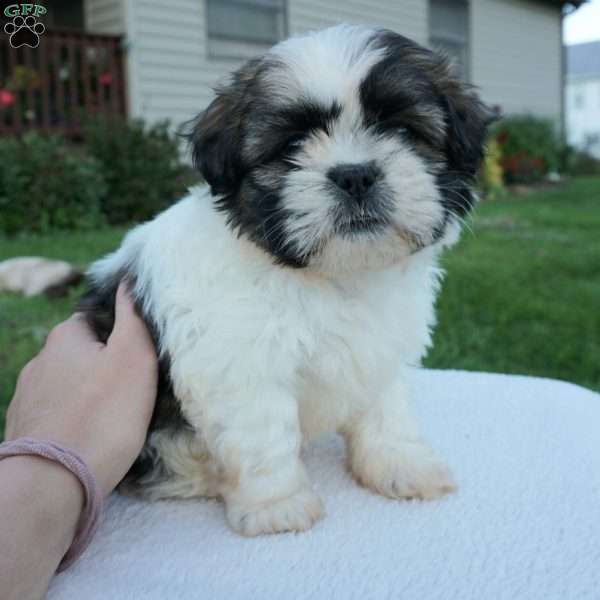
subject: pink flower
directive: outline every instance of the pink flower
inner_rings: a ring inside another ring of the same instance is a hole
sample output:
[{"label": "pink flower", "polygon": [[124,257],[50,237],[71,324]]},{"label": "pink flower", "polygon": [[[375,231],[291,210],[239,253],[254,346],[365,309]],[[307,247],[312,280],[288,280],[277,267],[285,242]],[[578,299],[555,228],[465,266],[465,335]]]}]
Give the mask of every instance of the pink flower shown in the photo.
[{"label": "pink flower", "polygon": [[0,107],[7,107],[12,105],[15,101],[15,95],[11,91],[4,89],[0,89]]},{"label": "pink flower", "polygon": [[112,74],[108,72],[107,72],[100,74],[98,79],[100,84],[104,86],[106,86],[111,85],[112,81]]}]

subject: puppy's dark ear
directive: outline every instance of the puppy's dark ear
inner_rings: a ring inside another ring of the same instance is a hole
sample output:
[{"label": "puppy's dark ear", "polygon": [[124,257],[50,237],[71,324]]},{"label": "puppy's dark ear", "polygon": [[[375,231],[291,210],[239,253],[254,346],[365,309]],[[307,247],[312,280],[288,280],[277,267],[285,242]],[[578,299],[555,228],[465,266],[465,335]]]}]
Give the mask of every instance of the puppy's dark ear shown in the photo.
[{"label": "puppy's dark ear", "polygon": [[402,36],[391,31],[383,29],[376,34],[376,42],[387,50],[387,55],[382,64],[386,66],[388,78],[394,78],[396,72],[393,67],[389,70],[389,65],[402,65],[398,77],[402,85],[419,85],[417,78],[411,83],[411,67],[427,74],[432,89],[445,113],[446,134],[445,151],[449,169],[467,178],[474,177],[483,156],[483,149],[488,127],[493,119],[493,113],[480,101],[472,87],[462,81],[448,59],[440,53],[429,50]]},{"label": "puppy's dark ear", "polygon": [[484,145],[486,140],[488,127],[496,119],[493,111],[480,100],[473,88],[454,75],[453,70],[446,59],[442,58],[443,63],[441,68],[442,76],[435,82],[441,94],[441,99],[446,115],[447,134],[446,139],[446,153],[449,169],[470,178],[476,175],[484,154]]},{"label": "puppy's dark ear", "polygon": [[210,187],[213,194],[223,194],[231,191],[235,184],[239,160],[239,124],[235,122],[234,111],[234,104],[227,90],[216,90],[217,96],[209,106],[197,119],[189,138],[191,145],[193,165],[199,170]]},{"label": "puppy's dark ear", "polygon": [[446,135],[445,152],[448,169],[439,177],[438,181],[443,192],[444,204],[452,213],[463,216],[473,208],[475,197],[472,186],[484,156],[484,149],[488,128],[495,118],[492,110],[483,104],[472,87],[455,75],[451,66],[446,59],[442,57],[442,75],[436,82],[440,95],[446,118]]},{"label": "puppy's dark ear", "polygon": [[249,89],[252,85],[260,60],[256,59],[249,62],[231,76],[231,80],[226,84],[215,89],[216,97],[204,112],[199,115],[191,124],[192,128],[187,137],[191,145],[193,164],[202,174],[214,194],[226,194],[235,191],[243,171],[241,152],[241,146],[244,133],[243,123],[249,101]]}]

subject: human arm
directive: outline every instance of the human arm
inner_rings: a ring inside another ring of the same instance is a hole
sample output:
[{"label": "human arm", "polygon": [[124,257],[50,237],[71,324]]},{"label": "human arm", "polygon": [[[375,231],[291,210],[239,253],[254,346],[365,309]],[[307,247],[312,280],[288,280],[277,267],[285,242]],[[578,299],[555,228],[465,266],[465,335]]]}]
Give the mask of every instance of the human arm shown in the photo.
[{"label": "human arm", "polygon": [[[122,284],[117,295],[115,327],[106,344],[97,342],[81,315],[75,315],[51,331],[43,351],[22,370],[7,416],[6,441],[26,437],[56,442],[76,452],[86,463],[104,495],[108,495],[123,477],[141,450],[151,415],[156,392],[157,362],[152,342],[143,322],[136,313],[132,302]],[[83,489],[76,477],[63,467],[41,457],[21,456],[0,460],[0,537],[3,541],[0,550],[0,598],[40,598],[73,538],[83,503]]]}]

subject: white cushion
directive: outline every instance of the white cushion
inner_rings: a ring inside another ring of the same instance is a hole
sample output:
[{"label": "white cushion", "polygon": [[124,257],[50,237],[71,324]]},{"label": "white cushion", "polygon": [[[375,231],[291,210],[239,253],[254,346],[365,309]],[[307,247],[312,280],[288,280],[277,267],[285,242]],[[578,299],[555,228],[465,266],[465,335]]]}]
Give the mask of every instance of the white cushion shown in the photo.
[{"label": "white cushion", "polygon": [[306,465],[316,488],[326,503],[327,515],[310,532],[247,539],[234,534],[226,525],[222,505],[213,501],[173,501],[148,504],[117,496],[112,497],[99,534],[78,563],[52,581],[50,600],[157,599],[295,599],[299,598],[461,600],[579,600],[600,598],[600,396],[582,388],[553,380],[450,371],[422,371],[418,376],[417,412],[426,436],[453,469],[460,490],[454,495],[436,502],[398,502],[379,497],[355,484],[345,469],[343,449],[339,439],[330,435],[306,450]]}]

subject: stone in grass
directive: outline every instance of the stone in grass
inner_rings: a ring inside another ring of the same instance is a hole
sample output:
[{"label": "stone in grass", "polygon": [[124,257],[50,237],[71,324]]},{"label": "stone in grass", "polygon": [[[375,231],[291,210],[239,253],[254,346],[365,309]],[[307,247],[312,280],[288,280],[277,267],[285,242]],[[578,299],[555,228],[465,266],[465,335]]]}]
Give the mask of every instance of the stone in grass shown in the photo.
[{"label": "stone in grass", "polygon": [[27,297],[43,294],[53,297],[64,295],[69,287],[81,281],[83,274],[67,262],[47,259],[42,257],[16,257],[0,262],[0,292],[11,292],[20,293]]}]

